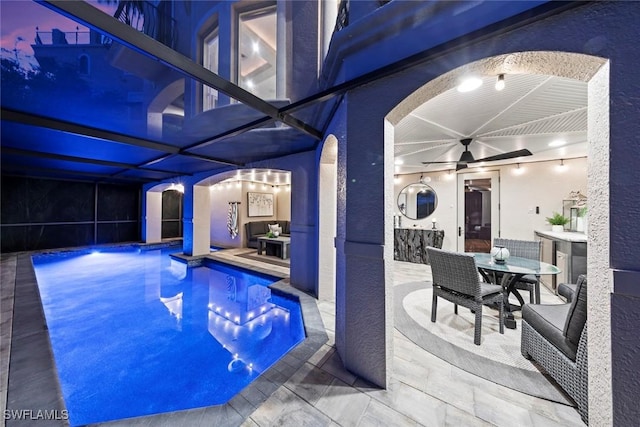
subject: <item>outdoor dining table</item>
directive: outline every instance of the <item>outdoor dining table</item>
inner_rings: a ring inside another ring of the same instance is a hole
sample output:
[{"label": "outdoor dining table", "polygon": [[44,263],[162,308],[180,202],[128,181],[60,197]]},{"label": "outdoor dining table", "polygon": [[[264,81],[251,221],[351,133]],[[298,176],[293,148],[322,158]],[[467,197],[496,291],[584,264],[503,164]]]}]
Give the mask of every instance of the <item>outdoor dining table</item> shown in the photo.
[{"label": "outdoor dining table", "polygon": [[[489,253],[469,253],[475,257],[476,264],[480,273],[487,282],[502,285],[504,298],[504,326],[510,329],[516,329],[516,323],[513,315],[513,311],[521,310],[524,304],[524,300],[516,288],[517,283],[524,275],[534,275],[538,281],[541,275],[555,275],[561,273],[561,269],[556,266],[540,261],[526,258],[511,256],[503,263],[497,263]],[[509,304],[509,294],[513,294],[517,299],[520,305]],[[495,273],[502,273],[502,277],[499,284],[497,279],[498,275]]]}]

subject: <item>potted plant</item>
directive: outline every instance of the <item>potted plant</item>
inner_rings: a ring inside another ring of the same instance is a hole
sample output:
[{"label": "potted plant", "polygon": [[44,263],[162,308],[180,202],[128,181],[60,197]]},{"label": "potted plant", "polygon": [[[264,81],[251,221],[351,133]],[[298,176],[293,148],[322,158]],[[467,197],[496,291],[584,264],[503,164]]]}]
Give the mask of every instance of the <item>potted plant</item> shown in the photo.
[{"label": "potted plant", "polygon": [[547,217],[546,220],[552,227],[552,232],[560,232],[564,231],[564,227],[570,220],[570,219],[557,212],[554,212],[552,217]]}]

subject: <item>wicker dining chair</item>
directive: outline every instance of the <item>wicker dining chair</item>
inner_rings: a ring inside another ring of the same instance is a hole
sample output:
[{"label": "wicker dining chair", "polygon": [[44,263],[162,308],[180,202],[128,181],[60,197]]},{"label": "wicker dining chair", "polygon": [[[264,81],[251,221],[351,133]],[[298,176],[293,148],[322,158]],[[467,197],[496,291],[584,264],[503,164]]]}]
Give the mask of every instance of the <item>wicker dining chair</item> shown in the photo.
[{"label": "wicker dining chair", "polygon": [[475,314],[474,344],[481,345],[482,305],[497,305],[499,310],[499,333],[504,334],[504,303],[503,290],[501,286],[481,282],[475,260],[472,255],[447,251],[431,247],[426,247],[430,259],[433,281],[433,291],[431,321],[436,322],[437,298],[440,297],[454,303],[454,311],[457,315],[457,305],[469,308]]},{"label": "wicker dining chair", "polygon": [[[541,249],[542,241],[534,241],[507,239],[502,238],[494,238],[494,246],[502,246],[509,250],[510,256],[514,256],[524,258],[540,261]],[[525,275],[515,285],[516,289],[525,290],[530,293],[530,303],[540,303],[540,283],[539,276],[531,275]]]}]

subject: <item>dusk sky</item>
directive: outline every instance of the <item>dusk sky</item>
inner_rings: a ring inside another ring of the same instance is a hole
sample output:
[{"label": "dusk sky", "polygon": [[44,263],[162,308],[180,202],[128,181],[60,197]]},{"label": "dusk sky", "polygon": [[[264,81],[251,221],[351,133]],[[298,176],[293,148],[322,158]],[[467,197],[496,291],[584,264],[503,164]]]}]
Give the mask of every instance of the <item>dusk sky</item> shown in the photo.
[{"label": "dusk sky", "polygon": [[[54,27],[63,31],[76,31],[77,23],[58,14],[41,5],[29,0],[0,0],[0,47],[12,51],[19,36],[25,41],[19,41],[17,45],[18,49],[23,51],[27,55],[34,55],[30,45],[34,43],[36,32],[36,25],[42,32],[50,32]],[[97,0],[89,3],[91,3],[103,10],[109,10],[111,15],[115,9],[115,5],[108,5],[98,4]],[[88,31],[86,27],[80,26],[80,31]]]}]

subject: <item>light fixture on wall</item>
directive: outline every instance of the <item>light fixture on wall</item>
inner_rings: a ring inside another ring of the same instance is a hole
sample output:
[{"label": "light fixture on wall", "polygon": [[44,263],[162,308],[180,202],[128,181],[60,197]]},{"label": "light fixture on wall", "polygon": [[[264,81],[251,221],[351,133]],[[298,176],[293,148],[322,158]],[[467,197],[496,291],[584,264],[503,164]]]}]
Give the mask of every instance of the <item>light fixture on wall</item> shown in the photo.
[{"label": "light fixture on wall", "polygon": [[505,87],[505,78],[504,74],[499,74],[495,85],[495,89],[498,91],[502,91]]},{"label": "light fixture on wall", "polygon": [[185,185],[172,183],[167,189],[168,190],[173,190],[177,191],[181,193],[184,193],[184,186]]},{"label": "light fixture on wall", "polygon": [[397,175],[395,175],[394,178],[394,183],[396,184],[400,183],[401,180],[399,176]]},{"label": "light fixture on wall", "polygon": [[427,183],[431,182],[431,177],[425,177],[421,174],[419,182],[423,184],[427,184]]},{"label": "light fixture on wall", "polygon": [[520,175],[524,173],[524,168],[521,168],[520,163],[517,163],[517,167],[514,169],[513,170],[513,174],[516,175]]},{"label": "light fixture on wall", "polygon": [[557,167],[557,171],[560,172],[564,172],[567,168],[565,164],[564,163],[564,159],[560,159],[560,163]]}]

